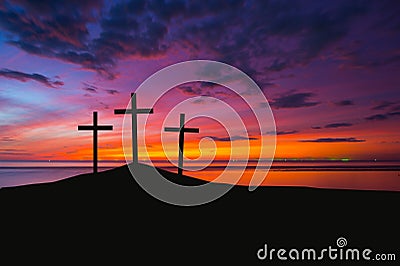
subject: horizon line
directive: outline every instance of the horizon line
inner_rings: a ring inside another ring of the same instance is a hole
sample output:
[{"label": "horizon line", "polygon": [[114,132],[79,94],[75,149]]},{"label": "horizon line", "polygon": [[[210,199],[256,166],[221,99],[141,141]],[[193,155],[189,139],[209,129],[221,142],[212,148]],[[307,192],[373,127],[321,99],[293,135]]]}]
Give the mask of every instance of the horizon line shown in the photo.
[{"label": "horizon line", "polygon": [[[241,159],[232,159],[233,162],[257,162],[261,161],[284,162],[400,162],[400,159],[359,159],[337,158],[275,158],[273,159],[247,159],[249,160]],[[55,163],[92,163],[92,160],[47,160],[44,159],[40,160],[0,160],[0,162],[32,162]],[[131,161],[121,160],[100,160],[97,162],[110,163],[131,163]],[[170,162],[170,160],[159,159],[149,160],[142,160],[138,160],[143,163],[152,162]],[[216,159],[211,162],[229,162],[229,160],[225,159]],[[208,160],[202,160],[196,162],[208,162]],[[178,160],[175,159],[171,161]]]}]

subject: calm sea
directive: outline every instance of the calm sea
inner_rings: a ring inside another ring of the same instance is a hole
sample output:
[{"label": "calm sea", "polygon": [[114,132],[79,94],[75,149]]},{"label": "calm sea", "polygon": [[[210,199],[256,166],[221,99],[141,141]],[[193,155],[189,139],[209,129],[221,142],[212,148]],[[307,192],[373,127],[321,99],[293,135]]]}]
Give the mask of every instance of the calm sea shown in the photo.
[{"label": "calm sea", "polygon": [[[80,174],[92,172],[92,166],[91,162],[69,161],[0,161],[0,187],[6,187],[22,185],[55,181]],[[99,171],[102,171],[123,165],[123,162],[103,162],[99,164]]]},{"label": "calm sea", "polygon": [[[400,161],[279,161],[274,162],[266,178],[262,185],[269,186],[303,186],[327,188],[361,189],[374,190],[400,191]],[[92,170],[90,162],[72,161],[33,161],[29,162],[13,161],[0,161],[0,187],[14,186],[27,184],[49,182],[54,181],[84,173],[90,173]],[[207,180],[212,180],[218,177],[225,168],[227,162],[221,161],[216,161],[206,168],[198,171],[199,165],[193,164],[189,166],[185,174]],[[239,184],[244,185],[248,184],[254,172],[255,162],[248,163],[242,175],[240,170],[245,164],[237,160],[229,170],[228,174],[233,176],[241,175]],[[102,171],[123,165],[126,162],[100,162],[98,171]],[[172,172],[176,172],[176,167],[170,164],[155,161],[155,165]],[[264,167],[261,162],[261,168],[267,169],[267,163]]]}]

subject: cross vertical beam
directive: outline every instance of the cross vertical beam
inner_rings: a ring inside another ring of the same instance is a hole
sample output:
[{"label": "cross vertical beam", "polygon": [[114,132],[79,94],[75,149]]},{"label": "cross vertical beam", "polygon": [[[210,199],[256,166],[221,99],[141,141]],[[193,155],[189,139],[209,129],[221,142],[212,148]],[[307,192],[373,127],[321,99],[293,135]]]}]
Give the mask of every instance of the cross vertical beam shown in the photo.
[{"label": "cross vertical beam", "polygon": [[93,125],[78,125],[78,131],[84,130],[87,131],[93,131],[93,172],[96,173],[98,172],[98,131],[105,130],[113,130],[113,126],[111,125],[98,125],[98,117],[97,112],[93,112]]},{"label": "cross vertical beam", "polygon": [[178,175],[182,175],[183,169],[183,161],[184,141],[184,134],[187,133],[199,133],[199,128],[186,128],[185,125],[185,114],[181,112],[180,117],[180,124],[179,128],[175,127],[165,127],[164,130],[166,132],[179,132],[179,141],[178,162]]},{"label": "cross vertical beam", "polygon": [[131,123],[132,129],[131,127],[132,143],[132,159],[134,164],[138,163],[138,148],[137,129],[137,114],[136,116],[137,108],[137,98],[135,93],[131,93]]},{"label": "cross vertical beam", "polygon": [[185,114],[180,114],[180,127],[178,145],[178,150],[179,148],[178,155],[178,174],[181,175],[182,175],[183,167],[183,158],[184,140],[184,135],[185,131],[184,130],[185,118]]},{"label": "cross vertical beam", "polygon": [[[93,172],[96,173],[98,172],[98,116],[97,112],[93,112]],[[78,129],[79,131],[79,128]]]},{"label": "cross vertical beam", "polygon": [[137,128],[137,114],[151,114],[153,113],[153,109],[151,108],[137,109],[137,102],[136,95],[135,93],[131,93],[131,108],[129,109],[116,109],[114,110],[114,114],[129,114],[131,115],[132,135],[132,159],[134,164],[138,164],[138,149]]}]

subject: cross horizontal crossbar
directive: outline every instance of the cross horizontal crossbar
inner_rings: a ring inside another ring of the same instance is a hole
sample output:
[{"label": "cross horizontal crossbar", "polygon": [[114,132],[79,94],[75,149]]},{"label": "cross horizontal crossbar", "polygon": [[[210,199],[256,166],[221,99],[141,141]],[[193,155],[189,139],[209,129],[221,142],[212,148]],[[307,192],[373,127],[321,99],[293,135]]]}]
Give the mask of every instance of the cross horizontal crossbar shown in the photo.
[{"label": "cross horizontal crossbar", "polygon": [[101,125],[97,126],[87,125],[79,125],[78,128],[78,130],[93,130],[91,131],[96,130],[113,130],[113,126],[111,125]]},{"label": "cross horizontal crossbar", "polygon": [[[135,109],[137,110],[133,113],[140,114],[153,114],[153,108],[147,108],[145,109]],[[132,109],[115,109],[114,112],[114,114],[132,114]]]},{"label": "cross horizontal crossbar", "polygon": [[137,109],[137,113],[140,114],[153,114],[153,108],[145,108],[141,109]]},{"label": "cross horizontal crossbar", "polygon": [[180,132],[181,130],[186,133],[186,132],[189,133],[199,133],[199,128],[188,128],[182,127],[184,128],[170,127],[165,127],[164,130],[166,132]]},{"label": "cross horizontal crossbar", "polygon": [[184,132],[191,133],[199,133],[199,128],[183,128]]},{"label": "cross horizontal crossbar", "polygon": [[166,127],[164,128],[165,132],[180,132],[180,128],[172,127]]}]

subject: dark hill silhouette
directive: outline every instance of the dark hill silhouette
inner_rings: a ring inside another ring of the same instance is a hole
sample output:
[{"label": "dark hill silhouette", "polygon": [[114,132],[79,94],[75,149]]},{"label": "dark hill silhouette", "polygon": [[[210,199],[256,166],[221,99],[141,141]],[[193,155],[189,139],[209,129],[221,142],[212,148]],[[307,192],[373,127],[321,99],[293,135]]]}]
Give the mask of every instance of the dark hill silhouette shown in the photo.
[{"label": "dark hill silhouette", "polygon": [[[368,247],[378,252],[398,252],[396,243],[399,232],[400,219],[397,212],[400,201],[400,193],[396,192],[321,189],[300,187],[261,187],[250,193],[246,187],[236,186],[224,196],[211,203],[195,207],[178,207],[161,202],[147,194],[131,177],[127,165],[95,174],[85,174],[50,183],[0,189],[2,254],[8,254],[9,250],[29,255],[32,261],[34,257],[40,262],[49,258],[50,254],[56,254],[59,261],[71,260],[75,262],[86,258],[91,263],[112,259],[113,266],[120,259],[127,263],[153,264],[161,262],[165,264],[182,264],[205,263],[212,265],[219,263],[224,265],[235,264],[242,261],[248,266],[258,262],[255,252],[266,243],[277,248],[336,247],[336,238],[345,237],[351,247]],[[205,181],[160,170],[168,180],[187,185],[198,185]],[[148,166],[140,165],[143,174]]]}]

